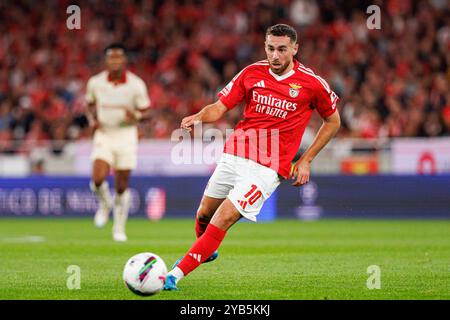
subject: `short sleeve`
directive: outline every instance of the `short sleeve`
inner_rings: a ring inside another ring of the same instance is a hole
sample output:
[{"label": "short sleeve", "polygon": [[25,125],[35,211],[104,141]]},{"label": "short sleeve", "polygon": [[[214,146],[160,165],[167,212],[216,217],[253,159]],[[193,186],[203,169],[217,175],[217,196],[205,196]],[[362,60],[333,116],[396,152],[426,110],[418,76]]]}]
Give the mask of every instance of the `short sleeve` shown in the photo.
[{"label": "short sleeve", "polygon": [[86,90],[85,99],[88,104],[92,104],[96,102],[96,100],[94,88],[94,83],[92,78],[90,79],[89,79],[86,86]]},{"label": "short sleeve", "polygon": [[142,80],[137,82],[137,90],[135,98],[135,107],[138,109],[145,109],[150,107],[151,103],[150,99],[148,95],[147,88],[144,82]]},{"label": "short sleeve", "polygon": [[244,100],[245,96],[244,78],[244,74],[243,70],[235,76],[218,94],[220,101],[229,109],[233,108],[242,101]]},{"label": "short sleeve", "polygon": [[321,78],[319,78],[315,89],[315,93],[314,100],[313,104],[322,118],[326,118],[332,115],[336,110],[337,104],[340,100],[336,93],[332,91],[327,83]]}]

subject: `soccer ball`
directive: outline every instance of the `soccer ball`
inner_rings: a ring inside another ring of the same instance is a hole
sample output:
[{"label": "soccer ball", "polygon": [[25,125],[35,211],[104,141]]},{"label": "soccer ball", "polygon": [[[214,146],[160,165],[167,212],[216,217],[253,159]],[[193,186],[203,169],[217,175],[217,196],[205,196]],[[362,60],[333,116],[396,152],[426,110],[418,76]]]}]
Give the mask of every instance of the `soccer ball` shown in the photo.
[{"label": "soccer ball", "polygon": [[163,288],[167,271],[166,263],[157,255],[153,253],[145,252],[147,253],[140,253],[135,255],[128,260],[123,271],[123,279],[125,284],[129,290],[138,295],[145,296],[156,294]]}]

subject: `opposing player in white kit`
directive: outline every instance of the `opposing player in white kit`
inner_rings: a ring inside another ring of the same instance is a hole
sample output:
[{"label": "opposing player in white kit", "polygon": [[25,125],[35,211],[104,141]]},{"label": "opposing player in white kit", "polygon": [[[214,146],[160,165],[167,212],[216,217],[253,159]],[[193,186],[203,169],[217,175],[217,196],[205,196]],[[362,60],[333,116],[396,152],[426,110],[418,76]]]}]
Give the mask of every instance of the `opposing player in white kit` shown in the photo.
[{"label": "opposing player in white kit", "polygon": [[[104,49],[106,70],[90,78],[87,84],[86,100],[88,104],[88,117],[90,125],[94,128],[92,159],[93,160],[92,179],[90,183],[90,188],[96,195],[99,201],[99,206],[94,219],[95,225],[100,228],[106,225],[111,209],[114,208],[113,240],[118,241],[127,241],[125,229],[130,203],[130,193],[128,189],[128,182],[131,171],[136,168],[137,162],[138,132],[137,123],[150,117],[150,101],[144,81],[134,74],[126,69],[127,58],[124,46],[120,44],[113,44]],[[107,180],[111,168],[114,168],[115,180],[115,200],[111,196]]]}]

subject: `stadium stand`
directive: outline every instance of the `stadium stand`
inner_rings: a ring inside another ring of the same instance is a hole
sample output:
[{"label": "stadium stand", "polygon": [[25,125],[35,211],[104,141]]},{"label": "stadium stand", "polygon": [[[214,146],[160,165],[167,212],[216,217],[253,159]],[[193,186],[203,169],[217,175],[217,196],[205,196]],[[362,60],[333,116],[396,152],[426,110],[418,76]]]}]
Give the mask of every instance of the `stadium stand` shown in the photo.
[{"label": "stadium stand", "polygon": [[[267,26],[281,22],[294,24],[299,32],[300,44],[299,60],[329,81],[341,99],[340,107],[344,123],[338,137],[376,138],[383,137],[432,137],[450,135],[450,92],[449,88],[450,40],[450,3],[438,0],[422,1],[402,0],[372,1],[382,7],[381,30],[368,30],[366,25],[368,1],[321,1],[320,8],[316,1],[234,1],[83,1],[79,1],[82,17],[81,30],[66,29],[67,7],[72,1],[44,1],[18,0],[10,7],[7,1],[1,1],[0,9],[0,152],[9,153],[28,152],[30,143],[43,144],[90,138],[90,133],[84,113],[84,89],[87,78],[102,68],[102,48],[114,41],[122,41],[129,50],[129,68],[145,80],[153,103],[154,117],[141,128],[142,138],[168,138],[183,117],[215,99],[216,93],[245,65],[263,58],[262,35]],[[242,116],[238,108],[228,114],[217,126],[224,129],[232,127]],[[63,147],[63,143],[53,147],[56,152]],[[321,124],[318,117],[311,126]]]}]

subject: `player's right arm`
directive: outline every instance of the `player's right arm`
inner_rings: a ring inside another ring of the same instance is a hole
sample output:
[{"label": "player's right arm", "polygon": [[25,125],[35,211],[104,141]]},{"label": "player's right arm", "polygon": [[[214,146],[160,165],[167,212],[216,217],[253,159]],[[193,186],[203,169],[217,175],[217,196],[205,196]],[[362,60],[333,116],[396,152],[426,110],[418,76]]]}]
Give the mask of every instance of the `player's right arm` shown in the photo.
[{"label": "player's right arm", "polygon": [[99,122],[97,118],[96,110],[96,106],[95,103],[88,103],[87,107],[87,111],[86,113],[88,121],[89,126],[95,130],[99,128],[100,126]]},{"label": "player's right arm", "polygon": [[93,79],[92,78],[87,82],[86,89],[86,94],[85,98],[87,105],[86,115],[88,120],[89,125],[94,131],[99,128],[100,125],[97,117],[96,102]]},{"label": "player's right arm", "polygon": [[193,115],[183,118],[181,124],[181,128],[191,131],[191,126],[199,122],[204,122],[208,123],[210,122],[214,122],[220,119],[225,113],[228,109],[219,99],[214,103],[206,106],[199,112]]},{"label": "player's right arm", "polygon": [[243,100],[245,96],[244,77],[244,69],[240,72],[229,82],[227,86],[218,93],[219,99],[215,103],[208,105],[196,114],[184,118],[181,123],[181,128],[191,131],[191,126],[198,122],[214,122],[218,120],[229,110],[233,108]]}]

